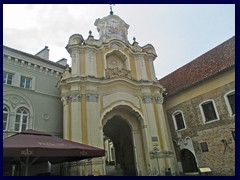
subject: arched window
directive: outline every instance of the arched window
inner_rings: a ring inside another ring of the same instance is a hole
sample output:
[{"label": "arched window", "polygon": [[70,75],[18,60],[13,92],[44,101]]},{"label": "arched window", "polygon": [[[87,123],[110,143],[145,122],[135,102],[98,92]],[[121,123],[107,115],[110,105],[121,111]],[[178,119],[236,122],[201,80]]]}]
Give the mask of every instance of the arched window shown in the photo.
[{"label": "arched window", "polygon": [[199,105],[200,107],[201,112],[203,119],[204,123],[207,123],[212,121],[219,120],[219,116],[214,102],[213,100],[208,100],[204,102],[203,102]]},{"label": "arched window", "polygon": [[8,127],[9,115],[9,108],[7,106],[3,105],[3,131],[6,131]]},{"label": "arched window", "polygon": [[230,115],[231,116],[235,116],[235,89],[234,91],[228,92],[228,93],[224,95],[224,97],[227,107],[228,111]]},{"label": "arched window", "polygon": [[186,129],[184,118],[183,113],[181,111],[178,111],[174,112],[172,116],[173,116],[174,126],[175,126],[175,130],[179,130]]},{"label": "arched window", "polygon": [[16,116],[14,130],[17,131],[23,131],[27,129],[28,122],[29,118],[29,111],[25,108],[19,108],[17,111]]}]

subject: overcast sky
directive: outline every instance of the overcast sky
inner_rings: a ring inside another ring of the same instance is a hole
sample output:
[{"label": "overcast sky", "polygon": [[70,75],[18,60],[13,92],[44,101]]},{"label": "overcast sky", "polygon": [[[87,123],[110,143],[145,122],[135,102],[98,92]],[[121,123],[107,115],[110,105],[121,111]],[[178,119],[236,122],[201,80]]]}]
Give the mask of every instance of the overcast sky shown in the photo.
[{"label": "overcast sky", "polygon": [[[235,4],[214,4],[200,5],[196,4],[188,5],[180,4],[176,5],[170,4],[166,5],[162,4],[125,4],[116,4],[113,8],[113,12],[125,21],[130,26],[128,30],[128,39],[131,44],[134,36],[141,47],[147,44],[152,44],[154,47],[158,56],[154,62],[156,75],[158,79],[163,77],[189,62],[218,45],[235,35]],[[110,9],[108,4],[91,5],[83,4],[73,4],[69,5],[63,4],[30,5],[24,4],[12,5],[14,4],[3,4],[3,44],[8,46],[34,55],[46,46],[50,48],[50,60],[55,62],[63,58],[68,59],[68,63],[71,67],[71,59],[65,48],[71,35],[77,33],[82,35],[86,40],[90,29],[95,39],[100,38],[94,23],[97,18],[103,18],[109,14]]]}]

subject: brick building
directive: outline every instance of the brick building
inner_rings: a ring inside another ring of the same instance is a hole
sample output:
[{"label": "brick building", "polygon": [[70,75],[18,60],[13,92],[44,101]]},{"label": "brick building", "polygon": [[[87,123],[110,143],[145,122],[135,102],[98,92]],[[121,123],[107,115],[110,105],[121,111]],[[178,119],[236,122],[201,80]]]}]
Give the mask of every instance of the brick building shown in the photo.
[{"label": "brick building", "polygon": [[186,174],[196,172],[197,175],[200,168],[210,168],[212,175],[235,175],[235,37],[233,37],[175,71],[158,81],[166,88],[164,107],[173,140],[179,168],[180,171]]}]

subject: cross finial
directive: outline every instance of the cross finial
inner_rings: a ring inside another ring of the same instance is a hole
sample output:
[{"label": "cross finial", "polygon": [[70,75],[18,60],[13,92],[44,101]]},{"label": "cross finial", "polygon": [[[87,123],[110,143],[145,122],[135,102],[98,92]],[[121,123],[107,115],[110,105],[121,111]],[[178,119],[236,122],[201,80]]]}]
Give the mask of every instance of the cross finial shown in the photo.
[{"label": "cross finial", "polygon": [[113,15],[112,6],[116,4],[110,4],[110,15]]}]

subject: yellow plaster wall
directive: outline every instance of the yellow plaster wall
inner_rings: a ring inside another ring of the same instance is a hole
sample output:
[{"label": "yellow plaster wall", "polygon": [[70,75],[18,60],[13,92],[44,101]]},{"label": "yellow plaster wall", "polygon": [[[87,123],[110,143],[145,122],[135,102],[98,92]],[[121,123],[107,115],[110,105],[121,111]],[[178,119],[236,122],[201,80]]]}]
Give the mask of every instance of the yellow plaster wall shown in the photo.
[{"label": "yellow plaster wall", "polygon": [[181,103],[189,100],[195,97],[208,92],[215,89],[230,83],[231,82],[235,81],[235,69],[228,72],[223,73],[223,74],[211,79],[207,80],[200,84],[190,88],[189,89],[184,91],[185,92],[178,93],[178,94],[168,98],[165,104],[165,108],[166,110]]}]

